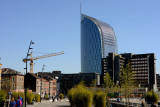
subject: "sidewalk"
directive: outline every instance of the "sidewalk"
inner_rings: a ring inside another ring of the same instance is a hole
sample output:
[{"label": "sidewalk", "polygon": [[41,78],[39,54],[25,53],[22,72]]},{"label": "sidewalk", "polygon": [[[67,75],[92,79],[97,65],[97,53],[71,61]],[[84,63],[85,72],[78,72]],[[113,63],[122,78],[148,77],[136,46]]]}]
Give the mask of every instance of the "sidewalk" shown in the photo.
[{"label": "sidewalk", "polygon": [[68,99],[63,99],[60,103],[60,101],[51,102],[53,101],[46,100],[42,100],[41,104],[40,102],[38,103],[34,103],[34,105],[27,105],[27,107],[70,107],[70,103],[69,103]]}]

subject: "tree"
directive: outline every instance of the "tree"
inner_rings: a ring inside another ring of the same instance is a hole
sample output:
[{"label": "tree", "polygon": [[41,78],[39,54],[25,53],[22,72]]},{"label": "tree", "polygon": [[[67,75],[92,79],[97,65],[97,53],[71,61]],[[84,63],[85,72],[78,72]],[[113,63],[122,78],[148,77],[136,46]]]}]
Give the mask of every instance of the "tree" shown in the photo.
[{"label": "tree", "polygon": [[97,84],[96,78],[94,81],[93,79],[90,85],[92,92],[96,92],[95,91],[97,85],[96,82]]},{"label": "tree", "polygon": [[13,89],[11,81],[9,77],[4,77],[6,78],[2,78],[2,84],[1,82],[2,89],[6,90],[7,94],[11,89]]},{"label": "tree", "polygon": [[113,87],[113,82],[111,78],[109,73],[107,72],[104,76],[104,87],[109,88]]},{"label": "tree", "polygon": [[126,68],[125,66],[120,74],[120,81],[122,92],[122,93],[125,97],[126,102],[126,106],[128,106],[129,102],[130,95],[134,87],[135,87],[134,74],[132,71],[130,64],[130,63],[126,65]]},{"label": "tree", "polygon": [[109,93],[112,89],[114,84],[111,78],[109,73],[107,72],[104,76],[104,85],[107,97],[106,96],[107,106],[109,107],[109,102],[108,104],[109,100],[108,95]]}]

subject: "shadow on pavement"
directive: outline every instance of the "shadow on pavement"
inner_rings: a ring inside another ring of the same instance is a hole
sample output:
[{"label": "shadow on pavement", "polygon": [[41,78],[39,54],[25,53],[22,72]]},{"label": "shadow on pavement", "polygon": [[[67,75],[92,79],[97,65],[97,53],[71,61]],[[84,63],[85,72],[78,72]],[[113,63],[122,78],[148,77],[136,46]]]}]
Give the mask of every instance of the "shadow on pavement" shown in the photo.
[{"label": "shadow on pavement", "polygon": [[57,106],[60,107],[72,107],[70,106]]}]

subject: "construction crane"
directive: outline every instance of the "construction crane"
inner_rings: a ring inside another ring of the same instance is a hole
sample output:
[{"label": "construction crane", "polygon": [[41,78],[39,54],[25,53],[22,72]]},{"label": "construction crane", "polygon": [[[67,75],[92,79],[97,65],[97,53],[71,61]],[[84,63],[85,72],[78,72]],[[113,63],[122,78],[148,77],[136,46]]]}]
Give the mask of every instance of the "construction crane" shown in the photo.
[{"label": "construction crane", "polygon": [[31,55],[30,59],[28,59],[24,58],[23,61],[25,63],[28,61],[30,61],[30,73],[33,73],[33,60],[35,60],[49,57],[60,55],[64,54],[64,51],[61,52],[53,53],[41,56],[35,57],[32,56],[32,51],[31,53],[30,57]]}]

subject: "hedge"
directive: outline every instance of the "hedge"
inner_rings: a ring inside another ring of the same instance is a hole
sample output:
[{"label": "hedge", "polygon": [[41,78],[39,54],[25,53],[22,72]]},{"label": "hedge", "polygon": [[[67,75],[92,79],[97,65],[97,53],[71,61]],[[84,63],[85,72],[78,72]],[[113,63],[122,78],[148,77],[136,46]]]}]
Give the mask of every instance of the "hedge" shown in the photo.
[{"label": "hedge", "polygon": [[10,96],[14,97],[15,101],[16,100],[18,99],[18,95],[20,95],[20,96],[23,100],[23,104],[25,100],[25,96],[24,93],[20,92],[16,92],[14,91],[10,93],[12,93],[12,95]]},{"label": "hedge", "polygon": [[31,104],[34,98],[34,94],[31,92],[27,92],[27,97],[26,95],[27,99],[27,103],[30,104]]},{"label": "hedge", "polygon": [[106,93],[102,92],[98,92],[94,94],[94,103],[95,107],[105,107],[106,105]]},{"label": "hedge", "polygon": [[40,102],[40,95],[39,94],[35,94],[35,100],[36,102]]},{"label": "hedge", "polygon": [[159,99],[158,95],[153,91],[150,91],[146,93],[145,98],[145,99],[147,102],[158,103],[158,99]]},{"label": "hedge", "polygon": [[60,99],[63,99],[64,94],[63,96],[62,92],[59,96]]},{"label": "hedge", "polygon": [[71,106],[82,107],[91,107],[92,105],[92,100],[93,102],[92,98],[93,100],[92,92],[89,91],[85,88],[83,83],[80,83],[80,84],[76,86],[76,87],[71,89],[68,93],[68,97],[71,104]]}]

